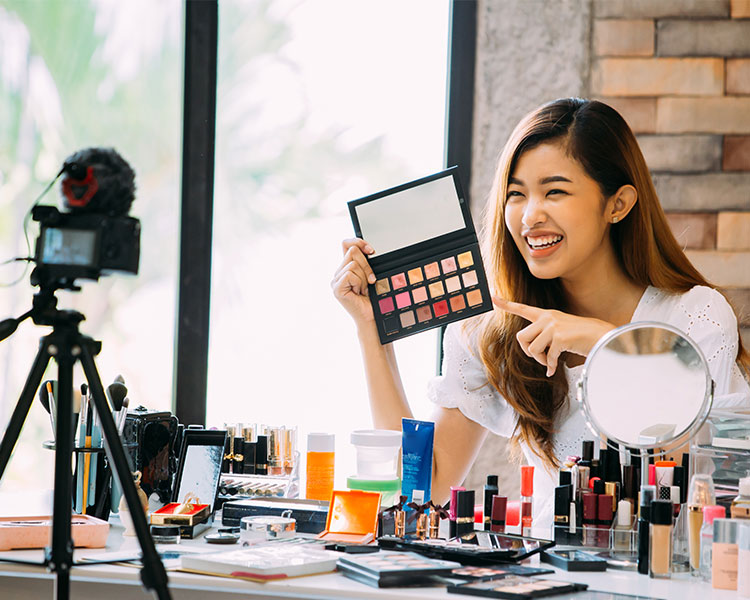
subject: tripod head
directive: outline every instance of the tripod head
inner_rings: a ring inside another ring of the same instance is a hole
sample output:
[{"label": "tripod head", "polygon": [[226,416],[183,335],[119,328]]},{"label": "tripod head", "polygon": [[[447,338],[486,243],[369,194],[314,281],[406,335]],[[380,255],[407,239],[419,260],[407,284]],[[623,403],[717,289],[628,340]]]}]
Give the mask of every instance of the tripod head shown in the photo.
[{"label": "tripod head", "polygon": [[16,330],[19,324],[29,317],[38,325],[57,327],[72,327],[76,328],[81,321],[85,320],[85,316],[80,312],[72,310],[59,310],[57,306],[56,287],[43,286],[33,297],[31,309],[19,317],[6,319],[0,322],[0,341],[10,337]]}]

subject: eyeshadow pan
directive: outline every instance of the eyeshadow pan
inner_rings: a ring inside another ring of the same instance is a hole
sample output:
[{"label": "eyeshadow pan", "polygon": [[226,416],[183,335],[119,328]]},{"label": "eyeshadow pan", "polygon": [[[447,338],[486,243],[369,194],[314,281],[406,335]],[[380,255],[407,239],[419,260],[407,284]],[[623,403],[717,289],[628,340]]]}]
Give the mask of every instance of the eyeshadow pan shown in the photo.
[{"label": "eyeshadow pan", "polygon": [[376,281],[375,286],[375,290],[377,295],[381,295],[390,291],[390,285],[388,279],[384,278],[385,279],[380,279]]},{"label": "eyeshadow pan", "polygon": [[430,306],[424,306],[417,309],[416,312],[417,318],[420,323],[430,320],[432,317],[432,312]]},{"label": "eyeshadow pan", "polygon": [[414,303],[420,303],[425,301],[428,299],[426,287],[420,287],[412,290],[412,294]]},{"label": "eyeshadow pan", "polygon": [[451,256],[443,259],[441,261],[442,268],[444,273],[446,274],[456,270],[457,268],[455,258]]},{"label": "eyeshadow pan", "polygon": [[424,270],[426,278],[429,279],[440,276],[440,270],[437,262],[433,262],[428,264],[424,266]]},{"label": "eyeshadow pan", "polygon": [[441,281],[436,282],[429,285],[430,297],[435,298],[444,295],[444,289],[443,285]]},{"label": "eyeshadow pan", "polygon": [[457,256],[459,267],[462,268],[466,268],[471,266],[474,264],[473,257],[471,251],[467,251]]},{"label": "eyeshadow pan", "polygon": [[399,309],[407,307],[411,305],[411,300],[410,295],[408,291],[395,295],[396,304]]},{"label": "eyeshadow pan", "polygon": [[463,282],[465,287],[470,287],[478,284],[478,280],[477,276],[476,271],[472,270],[467,272],[462,275]]},{"label": "eyeshadow pan", "polygon": [[422,281],[423,281],[422,268],[418,267],[408,271],[408,276],[410,284],[414,285]]},{"label": "eyeshadow pan", "polygon": [[395,331],[399,330],[399,318],[395,315],[391,315],[384,318],[383,321],[384,328],[386,332],[391,333],[395,332]]},{"label": "eyeshadow pan", "polygon": [[461,284],[458,276],[454,276],[447,279],[445,283],[448,293],[452,293],[457,291],[461,289]]},{"label": "eyeshadow pan", "polygon": [[381,314],[386,314],[394,310],[394,303],[392,297],[387,297],[379,300],[379,306]]},{"label": "eyeshadow pan", "polygon": [[474,306],[482,303],[482,294],[480,289],[476,289],[471,291],[466,294],[466,298],[469,306]]},{"label": "eyeshadow pan", "polygon": [[391,281],[394,289],[398,289],[406,286],[406,278],[404,273],[399,273],[391,277]]},{"label": "eyeshadow pan", "polygon": [[458,295],[450,298],[450,306],[452,311],[455,312],[462,310],[466,307],[466,303],[462,294]]},{"label": "eyeshadow pan", "polygon": [[442,316],[448,313],[448,304],[446,300],[442,300],[433,304],[433,309],[436,317]]},{"label": "eyeshadow pan", "polygon": [[415,319],[413,311],[409,310],[404,312],[400,314],[400,320],[402,327],[409,327],[415,324]]}]

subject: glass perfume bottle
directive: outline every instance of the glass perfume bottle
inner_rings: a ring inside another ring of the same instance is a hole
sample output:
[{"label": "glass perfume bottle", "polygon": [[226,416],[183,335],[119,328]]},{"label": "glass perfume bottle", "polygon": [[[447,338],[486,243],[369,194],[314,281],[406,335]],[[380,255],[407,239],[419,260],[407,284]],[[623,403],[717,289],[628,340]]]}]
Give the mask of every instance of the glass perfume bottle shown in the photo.
[{"label": "glass perfume bottle", "polygon": [[687,502],[688,537],[690,561],[691,574],[697,577],[700,573],[701,551],[701,529],[703,521],[703,506],[716,505],[716,499],[712,477],[706,474],[694,474],[690,481]]}]

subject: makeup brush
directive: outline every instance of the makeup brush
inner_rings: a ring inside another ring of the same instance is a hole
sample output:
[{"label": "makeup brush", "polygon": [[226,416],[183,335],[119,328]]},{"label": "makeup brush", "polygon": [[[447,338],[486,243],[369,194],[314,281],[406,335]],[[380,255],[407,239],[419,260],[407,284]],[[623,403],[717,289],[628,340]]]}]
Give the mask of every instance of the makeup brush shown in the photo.
[{"label": "makeup brush", "polygon": [[125,397],[122,402],[122,408],[117,420],[118,433],[121,438],[122,436],[127,415],[127,409],[129,405],[129,398]]},{"label": "makeup brush", "polygon": [[113,412],[119,412],[122,408],[123,401],[127,395],[128,391],[127,387],[122,383],[115,381],[107,387],[107,394],[111,404]]},{"label": "makeup brush", "polygon": [[[86,513],[87,506],[90,471],[90,466],[91,452],[84,452],[84,460],[83,483],[82,514]],[[87,449],[91,449],[92,436],[93,416],[92,403],[88,403],[86,418],[85,439],[84,447]]]},{"label": "makeup brush", "polygon": [[52,428],[53,436],[54,438],[56,435],[55,418],[50,407],[50,399],[51,381],[44,381],[40,387],[38,392],[40,401],[46,411],[50,416],[50,420]]}]

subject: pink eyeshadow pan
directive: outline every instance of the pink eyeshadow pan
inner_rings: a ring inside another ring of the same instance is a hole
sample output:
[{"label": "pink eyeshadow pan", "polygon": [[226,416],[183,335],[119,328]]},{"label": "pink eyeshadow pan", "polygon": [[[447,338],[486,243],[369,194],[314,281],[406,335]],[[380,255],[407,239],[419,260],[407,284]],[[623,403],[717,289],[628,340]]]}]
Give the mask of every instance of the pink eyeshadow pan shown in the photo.
[{"label": "pink eyeshadow pan", "polygon": [[429,306],[425,306],[417,309],[416,314],[417,314],[417,318],[420,323],[430,320],[432,317],[432,312]]},{"label": "pink eyeshadow pan", "polygon": [[414,303],[420,303],[425,301],[428,299],[427,292],[425,287],[420,287],[413,290],[412,293]]},{"label": "pink eyeshadow pan", "polygon": [[392,276],[391,279],[393,289],[398,289],[406,286],[406,277],[404,273],[400,273]]},{"label": "pink eyeshadow pan", "polygon": [[424,270],[426,278],[429,279],[440,276],[440,272],[439,267],[437,262],[433,262],[425,265]]},{"label": "pink eyeshadow pan", "polygon": [[462,275],[463,281],[465,287],[470,287],[478,284],[478,280],[477,276],[476,271],[472,270],[467,272]]},{"label": "pink eyeshadow pan", "polygon": [[449,257],[441,260],[442,269],[444,273],[448,273],[456,270],[457,268],[456,262],[454,257]]},{"label": "pink eyeshadow pan", "polygon": [[448,293],[452,293],[457,291],[461,289],[461,284],[458,276],[454,276],[447,279],[445,283]]},{"label": "pink eyeshadow pan", "polygon": [[388,297],[383,299],[379,300],[379,304],[380,312],[384,314],[388,313],[394,310],[394,303],[392,297]]},{"label": "pink eyeshadow pan", "polygon": [[401,309],[407,307],[411,305],[411,299],[408,291],[396,295],[395,298],[397,307]]}]

